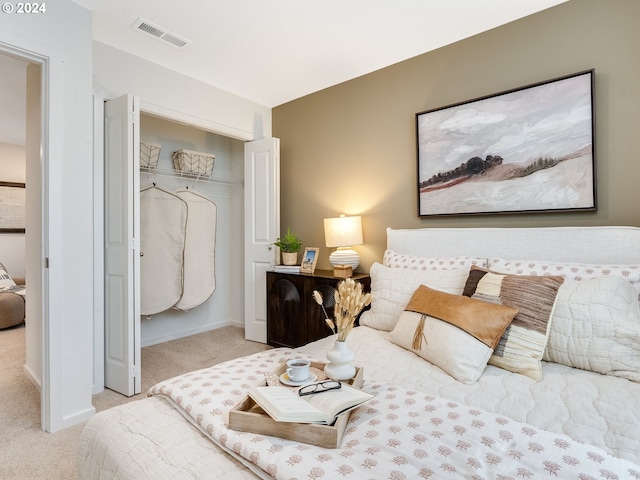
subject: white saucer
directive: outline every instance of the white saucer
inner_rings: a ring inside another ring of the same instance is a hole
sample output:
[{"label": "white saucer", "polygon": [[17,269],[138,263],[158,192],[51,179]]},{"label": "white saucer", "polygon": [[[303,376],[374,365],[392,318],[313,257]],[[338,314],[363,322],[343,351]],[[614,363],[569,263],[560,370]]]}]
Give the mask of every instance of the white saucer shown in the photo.
[{"label": "white saucer", "polygon": [[313,382],[317,379],[317,375],[313,373],[311,373],[309,377],[305,380],[296,382],[289,379],[288,374],[287,376],[286,372],[280,375],[279,379],[283,384],[291,386],[300,386],[304,384]]}]

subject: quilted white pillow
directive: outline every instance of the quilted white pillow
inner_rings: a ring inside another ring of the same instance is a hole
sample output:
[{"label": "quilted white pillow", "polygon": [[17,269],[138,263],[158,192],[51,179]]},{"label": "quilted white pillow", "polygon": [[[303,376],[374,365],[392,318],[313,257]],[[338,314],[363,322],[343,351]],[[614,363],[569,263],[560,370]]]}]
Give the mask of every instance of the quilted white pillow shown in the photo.
[{"label": "quilted white pillow", "polygon": [[394,328],[399,318],[418,286],[424,285],[447,293],[461,295],[469,272],[469,268],[438,270],[413,270],[402,268],[390,268],[375,262],[370,268],[372,302],[370,309],[362,314],[359,323],[379,330],[390,331]]},{"label": "quilted white pillow", "polygon": [[620,277],[609,276],[584,280],[566,280],[558,292],[552,317],[551,328],[544,359],[550,361],[603,374],[616,376],[640,382],[640,311],[638,307],[637,294],[631,283]]},{"label": "quilted white pillow", "polygon": [[500,258],[491,258],[489,261],[489,269],[500,272],[521,275],[557,275],[578,281],[594,278],[598,278],[612,276],[624,278],[632,284],[640,297],[640,265],[602,265],[562,263],[534,260],[508,260]]},{"label": "quilted white pillow", "polygon": [[401,254],[388,249],[384,252],[383,261],[383,265],[392,268],[402,268],[416,270],[434,270],[438,271],[464,268],[468,269],[472,264],[483,268],[487,267],[487,259],[463,256],[453,257],[444,257],[440,258],[434,257],[423,257]]}]

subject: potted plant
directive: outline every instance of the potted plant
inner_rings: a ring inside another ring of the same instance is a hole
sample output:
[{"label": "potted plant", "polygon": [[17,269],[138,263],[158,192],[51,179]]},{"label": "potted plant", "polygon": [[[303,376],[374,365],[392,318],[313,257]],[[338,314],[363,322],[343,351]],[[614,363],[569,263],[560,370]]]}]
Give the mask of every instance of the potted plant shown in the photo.
[{"label": "potted plant", "polygon": [[273,244],[279,248],[282,254],[283,265],[297,265],[297,252],[302,248],[302,243],[297,236],[297,235],[291,232],[290,227],[288,227],[286,235],[282,238],[277,238]]}]

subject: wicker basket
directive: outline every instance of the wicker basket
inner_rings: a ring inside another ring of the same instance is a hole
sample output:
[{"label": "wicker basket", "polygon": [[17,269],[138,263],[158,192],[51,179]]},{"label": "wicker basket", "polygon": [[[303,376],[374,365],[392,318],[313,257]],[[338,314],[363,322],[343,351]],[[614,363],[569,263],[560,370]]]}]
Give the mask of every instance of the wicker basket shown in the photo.
[{"label": "wicker basket", "polygon": [[215,155],[211,154],[183,149],[174,152],[172,156],[175,169],[183,173],[195,175],[211,176],[213,170]]},{"label": "wicker basket", "polygon": [[147,168],[153,168],[157,167],[161,149],[161,145],[151,144],[153,143],[140,142],[140,167]]}]

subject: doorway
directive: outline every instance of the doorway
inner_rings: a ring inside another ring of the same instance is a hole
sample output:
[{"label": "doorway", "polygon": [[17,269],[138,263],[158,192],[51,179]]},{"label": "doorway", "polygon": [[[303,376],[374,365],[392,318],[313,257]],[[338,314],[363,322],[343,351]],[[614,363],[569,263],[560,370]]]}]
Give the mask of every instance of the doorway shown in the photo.
[{"label": "doorway", "polygon": [[45,279],[41,276],[43,259],[43,212],[44,184],[42,151],[43,125],[44,119],[42,103],[43,63],[28,54],[0,45],[0,62],[3,72],[3,82],[11,82],[3,87],[3,92],[7,97],[0,100],[0,122],[10,122],[12,129],[2,129],[0,143],[11,144],[22,147],[22,165],[19,158],[13,158],[10,167],[6,164],[0,172],[9,175],[22,175],[21,183],[26,183],[25,233],[3,238],[3,255],[11,255],[11,270],[28,279],[30,286],[26,301],[26,324],[24,328],[25,356],[24,373],[36,386],[40,393],[40,411],[35,416],[40,416],[42,428],[45,429],[49,405],[45,383],[47,359],[43,341],[47,316],[44,309]]}]

